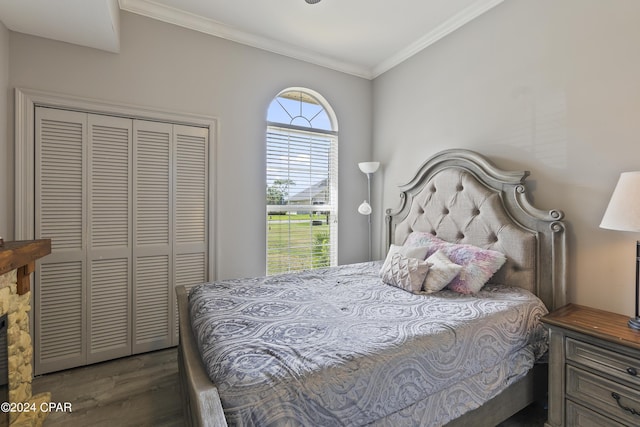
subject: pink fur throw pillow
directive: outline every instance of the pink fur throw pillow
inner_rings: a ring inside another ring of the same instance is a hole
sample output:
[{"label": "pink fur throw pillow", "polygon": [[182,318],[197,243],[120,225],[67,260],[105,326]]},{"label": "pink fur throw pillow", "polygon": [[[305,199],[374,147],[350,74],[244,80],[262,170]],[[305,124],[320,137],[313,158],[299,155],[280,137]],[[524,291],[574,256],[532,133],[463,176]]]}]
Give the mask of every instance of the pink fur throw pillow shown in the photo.
[{"label": "pink fur throw pillow", "polygon": [[497,251],[487,249],[483,249],[469,244],[456,244],[445,241],[425,232],[412,232],[408,237],[404,245],[410,247],[428,247],[427,258],[440,249],[454,263],[462,266],[460,273],[448,284],[448,288],[457,292],[464,294],[470,294],[477,293],[501,266],[505,263],[506,259],[505,255]]}]

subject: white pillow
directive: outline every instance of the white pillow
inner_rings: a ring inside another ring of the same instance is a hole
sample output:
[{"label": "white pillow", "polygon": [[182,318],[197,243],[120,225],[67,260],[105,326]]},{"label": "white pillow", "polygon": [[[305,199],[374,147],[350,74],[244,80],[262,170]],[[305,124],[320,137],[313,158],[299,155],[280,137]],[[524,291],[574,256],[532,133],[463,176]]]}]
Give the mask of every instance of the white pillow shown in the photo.
[{"label": "white pillow", "polygon": [[418,232],[414,231],[408,237],[403,246],[424,247],[429,247],[428,254],[432,254],[441,249],[449,259],[463,267],[459,274],[449,283],[448,288],[457,292],[465,294],[473,294],[478,292],[484,285],[500,268],[506,261],[506,256],[498,251],[488,249],[484,249],[468,244],[456,244],[445,241],[434,236],[427,232]]},{"label": "white pillow", "polygon": [[397,251],[391,257],[385,268],[381,272],[381,277],[384,283],[397,287],[409,292],[416,294],[421,292],[424,280],[428,273],[430,264],[426,261],[415,258],[407,257]]},{"label": "white pillow", "polygon": [[399,253],[409,258],[416,258],[420,260],[424,260],[426,258],[427,252],[429,248],[425,246],[402,246],[391,244],[384,263],[380,271],[380,275],[387,269],[390,262],[394,254]]},{"label": "white pillow", "polygon": [[423,284],[423,291],[427,293],[432,293],[437,292],[443,289],[459,274],[463,267],[451,261],[443,251],[438,250],[425,260],[430,264],[430,268]]}]

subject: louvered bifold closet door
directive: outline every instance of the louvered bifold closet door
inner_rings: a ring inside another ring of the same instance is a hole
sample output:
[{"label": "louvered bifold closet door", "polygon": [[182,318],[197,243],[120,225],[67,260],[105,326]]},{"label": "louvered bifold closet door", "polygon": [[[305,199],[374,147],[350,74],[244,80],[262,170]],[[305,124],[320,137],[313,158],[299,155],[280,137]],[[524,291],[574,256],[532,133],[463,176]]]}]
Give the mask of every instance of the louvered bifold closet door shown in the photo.
[{"label": "louvered bifold closet door", "polygon": [[36,238],[52,238],[52,254],[43,259],[36,273],[34,288],[34,332],[35,374],[41,374],[167,347],[177,344],[177,322],[174,290],[176,285],[192,286],[208,280],[209,210],[209,129],[42,107],[36,107],[35,170]]},{"label": "louvered bifold closet door", "polygon": [[[175,228],[174,251],[175,256],[174,281],[174,286],[183,285],[188,289],[197,284],[207,281],[208,261],[207,253],[208,243],[208,188],[209,152],[208,129],[174,125],[173,134],[175,161],[175,194],[174,201]],[[178,344],[177,304],[175,294],[172,289],[173,346]]]},{"label": "louvered bifold closet door", "polygon": [[131,233],[132,199],[130,190],[132,179],[132,119],[95,115],[88,115],[88,183],[89,187],[88,202],[88,278],[88,348],[87,363],[94,363],[131,354],[131,251]]},{"label": "louvered bifold closet door", "polygon": [[85,283],[87,278],[85,258],[86,232],[86,193],[85,168],[87,121],[87,114],[37,107],[36,111],[35,150],[35,237],[52,239],[52,253],[41,260],[40,266],[36,271],[36,282],[34,286],[34,341],[35,375],[82,365],[86,359],[86,313],[83,309],[86,299]]},{"label": "louvered bifold closet door", "polygon": [[172,156],[172,124],[134,120],[134,176],[133,195],[134,199],[133,270],[133,351],[137,353],[168,347],[172,344],[173,329],[171,300],[173,268],[172,240],[174,225],[171,184],[173,167]]}]

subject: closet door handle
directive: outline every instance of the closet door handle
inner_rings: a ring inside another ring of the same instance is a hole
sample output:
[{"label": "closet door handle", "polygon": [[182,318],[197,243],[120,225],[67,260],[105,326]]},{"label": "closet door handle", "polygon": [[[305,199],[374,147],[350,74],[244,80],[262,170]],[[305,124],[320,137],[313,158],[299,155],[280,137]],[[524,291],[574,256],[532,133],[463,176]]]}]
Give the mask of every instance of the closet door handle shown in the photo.
[{"label": "closet door handle", "polygon": [[622,405],[620,401],[621,397],[618,393],[612,391],[611,395],[613,399],[615,399],[619,407],[624,410],[632,414],[632,415],[636,415],[640,416],[640,412],[633,408],[627,407],[623,405]]}]

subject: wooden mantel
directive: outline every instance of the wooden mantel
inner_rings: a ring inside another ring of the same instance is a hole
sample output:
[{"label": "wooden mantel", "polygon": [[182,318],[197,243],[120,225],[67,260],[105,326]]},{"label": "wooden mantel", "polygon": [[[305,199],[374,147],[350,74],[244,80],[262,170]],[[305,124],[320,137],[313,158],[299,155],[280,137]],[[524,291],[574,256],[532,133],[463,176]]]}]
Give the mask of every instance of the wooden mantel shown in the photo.
[{"label": "wooden mantel", "polygon": [[17,270],[17,294],[22,295],[30,290],[29,276],[35,269],[35,261],[51,253],[51,239],[41,239],[39,240],[32,240],[4,242],[0,247],[0,275],[9,272],[13,270]]}]

